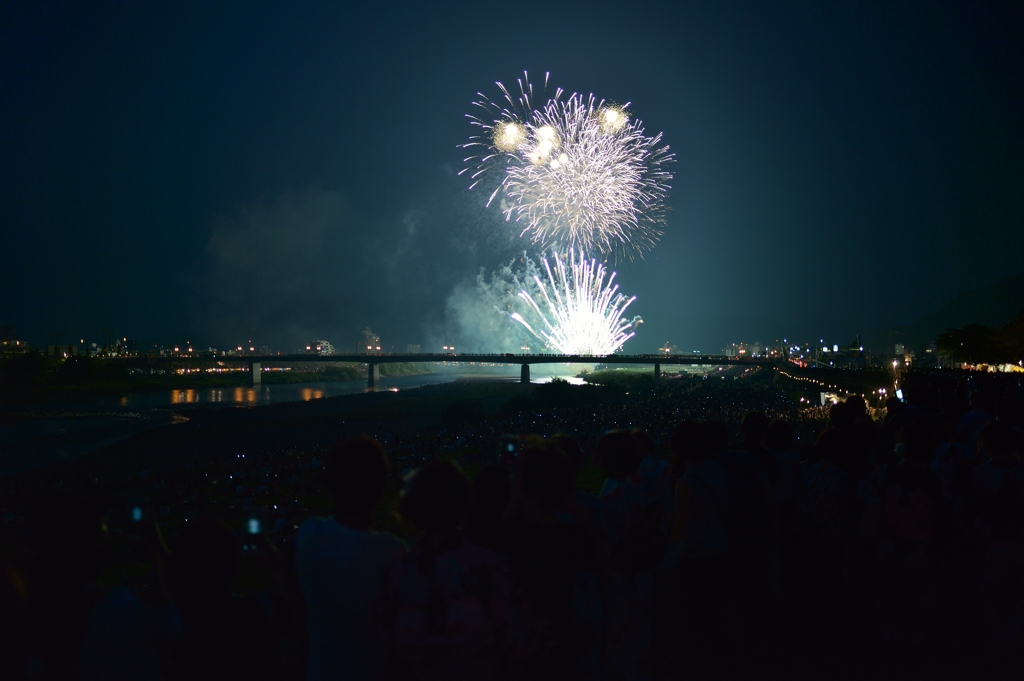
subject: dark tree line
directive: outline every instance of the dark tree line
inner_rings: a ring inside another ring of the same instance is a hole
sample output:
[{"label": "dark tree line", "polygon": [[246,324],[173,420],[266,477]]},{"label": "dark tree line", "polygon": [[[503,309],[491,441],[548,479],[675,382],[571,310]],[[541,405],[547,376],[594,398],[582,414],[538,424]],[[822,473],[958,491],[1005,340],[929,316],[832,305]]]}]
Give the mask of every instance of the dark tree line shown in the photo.
[{"label": "dark tree line", "polygon": [[1017,363],[1024,360],[1024,309],[1013,320],[1003,327],[994,329],[973,323],[960,328],[950,329],[938,337],[937,344],[939,352],[956,362],[979,363]]}]

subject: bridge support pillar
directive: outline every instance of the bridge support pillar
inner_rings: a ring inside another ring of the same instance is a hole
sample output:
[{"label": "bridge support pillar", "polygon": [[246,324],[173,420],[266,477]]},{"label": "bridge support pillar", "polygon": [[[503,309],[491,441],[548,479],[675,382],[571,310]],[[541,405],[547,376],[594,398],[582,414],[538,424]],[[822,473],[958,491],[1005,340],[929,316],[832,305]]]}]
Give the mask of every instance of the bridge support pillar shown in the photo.
[{"label": "bridge support pillar", "polygon": [[521,384],[530,384],[530,364],[523,364],[521,367]]},{"label": "bridge support pillar", "polygon": [[376,387],[380,380],[379,365],[375,364],[367,364],[367,387],[372,389]]},{"label": "bridge support pillar", "polygon": [[661,368],[660,363],[654,363],[654,377],[655,381],[659,381],[661,378]]},{"label": "bridge support pillar", "polygon": [[260,362],[249,362],[250,374],[250,385],[255,386],[262,384],[261,378],[262,370]]}]

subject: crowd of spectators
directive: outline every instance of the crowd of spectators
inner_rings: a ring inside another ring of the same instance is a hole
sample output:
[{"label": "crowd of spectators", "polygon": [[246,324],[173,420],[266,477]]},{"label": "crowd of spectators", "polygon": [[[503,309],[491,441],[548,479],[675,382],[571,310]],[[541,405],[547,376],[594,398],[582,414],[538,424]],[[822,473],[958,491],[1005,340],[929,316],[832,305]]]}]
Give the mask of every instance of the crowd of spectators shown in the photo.
[{"label": "crowd of spectators", "polygon": [[924,371],[906,378],[906,402],[892,398],[876,419],[862,396],[850,396],[825,410],[803,409],[773,381],[694,379],[600,403],[561,407],[443,427],[401,429],[386,421],[365,425],[367,433],[315,451],[256,452],[96,477],[91,494],[62,480],[10,481],[3,491],[5,538],[18,538],[21,551],[0,553],[0,663],[11,678],[467,679],[902,678],[943,677],[1020,678],[1024,635],[1024,483],[1021,382],[1013,377]]}]

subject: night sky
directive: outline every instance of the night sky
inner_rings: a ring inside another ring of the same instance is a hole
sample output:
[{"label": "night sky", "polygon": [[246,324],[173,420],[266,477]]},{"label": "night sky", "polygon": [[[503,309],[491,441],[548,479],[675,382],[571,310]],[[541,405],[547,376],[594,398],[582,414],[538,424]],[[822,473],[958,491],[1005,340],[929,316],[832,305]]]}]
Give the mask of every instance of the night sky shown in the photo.
[{"label": "night sky", "polygon": [[1024,269],[1024,16],[1019,3],[923,3],[894,9],[891,3],[579,3],[238,3],[77,3],[8,2],[0,10],[0,323],[43,345],[53,329],[69,339],[101,340],[103,326],[144,343],[191,341],[222,348],[250,338],[285,352],[320,337],[348,350],[368,326],[396,349],[460,335],[450,318],[452,292],[519,254],[527,244],[459,177],[472,100],[529,71],[532,79],[624,103],[677,153],[665,236],[647,260],[618,266],[618,279],[645,323],[625,351],[649,353],[668,339],[682,349],[716,352],[727,342],[822,337],[841,342],[914,320],[958,295]]}]

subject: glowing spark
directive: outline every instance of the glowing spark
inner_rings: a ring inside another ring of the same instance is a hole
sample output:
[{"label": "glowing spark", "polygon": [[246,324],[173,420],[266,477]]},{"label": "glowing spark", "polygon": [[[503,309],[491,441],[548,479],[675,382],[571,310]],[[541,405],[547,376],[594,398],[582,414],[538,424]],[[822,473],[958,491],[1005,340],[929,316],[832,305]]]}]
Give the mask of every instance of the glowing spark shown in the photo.
[{"label": "glowing spark", "polygon": [[615,133],[622,129],[628,121],[628,115],[621,107],[613,106],[607,106],[602,108],[598,112],[598,119],[603,132],[608,133]]},{"label": "glowing spark", "polygon": [[581,254],[578,261],[574,250],[570,250],[569,259],[566,263],[556,254],[554,270],[546,259],[542,260],[549,279],[546,284],[538,275],[533,277],[540,293],[536,298],[524,289],[517,295],[527,303],[527,314],[536,318],[532,324],[517,312],[509,315],[531,333],[562,354],[605,355],[614,354],[635,332],[635,326],[640,323],[639,316],[627,321],[623,316],[627,307],[634,301],[636,297],[627,298],[618,291],[614,272],[605,280],[607,270],[595,260],[588,260]]},{"label": "glowing spark", "polygon": [[526,141],[525,129],[520,125],[513,122],[507,122],[502,124],[495,126],[493,140],[494,145],[499,151],[506,152],[513,152]]},{"label": "glowing spark", "polygon": [[495,102],[482,95],[476,103],[487,115],[470,119],[481,131],[462,147],[479,151],[466,159],[475,187],[489,170],[501,169],[502,177],[486,205],[501,195],[500,207],[507,220],[519,223],[521,234],[542,248],[551,248],[564,253],[571,249],[633,258],[651,249],[660,236],[664,218],[664,199],[673,175],[664,168],[675,158],[661,142],[661,134],[647,137],[640,121],[632,119],[624,107],[576,94],[563,99],[561,89],[539,109],[533,106],[533,89],[528,80],[519,80],[520,96],[514,97],[499,83],[505,102]]}]

